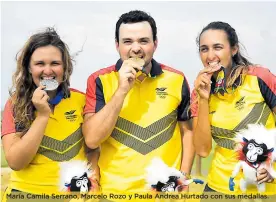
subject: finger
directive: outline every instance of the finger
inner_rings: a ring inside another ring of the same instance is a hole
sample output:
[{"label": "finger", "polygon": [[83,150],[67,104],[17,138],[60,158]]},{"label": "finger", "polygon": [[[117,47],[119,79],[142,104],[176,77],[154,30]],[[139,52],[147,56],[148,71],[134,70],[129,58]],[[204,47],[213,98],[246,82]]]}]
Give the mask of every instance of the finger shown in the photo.
[{"label": "finger", "polygon": [[42,99],[45,95],[47,95],[46,91],[40,90],[36,90],[33,95],[33,98],[38,100]]},{"label": "finger", "polygon": [[274,178],[271,178],[266,182],[271,183],[274,181]]},{"label": "finger", "polygon": [[127,73],[125,74],[126,78],[131,79],[135,79],[135,75],[132,73]]},{"label": "finger", "polygon": [[48,102],[50,99],[50,97],[46,94],[45,93],[41,100]]},{"label": "finger", "polygon": [[208,73],[204,73],[203,75],[202,73],[202,78],[205,78],[211,81],[211,78]]},{"label": "finger", "polygon": [[133,67],[131,70],[131,73],[135,76],[137,73],[135,69]]},{"label": "finger", "polygon": [[47,87],[45,86],[40,84],[36,90],[42,90]]},{"label": "finger", "polygon": [[200,82],[200,87],[203,88],[205,88],[208,84],[203,81]]},{"label": "finger", "polygon": [[125,60],[122,66],[123,69],[128,69],[129,72],[129,68],[131,68],[135,70],[135,69],[140,70],[142,70],[143,66],[142,68],[140,65],[133,61],[129,60]]},{"label": "finger", "polygon": [[199,73],[199,75],[206,73],[210,73],[212,70],[212,68],[210,67],[205,67],[207,68],[203,68]]},{"label": "finger", "polygon": [[131,59],[128,63],[129,65],[135,69],[140,70],[140,71],[143,69],[143,65],[142,67],[140,63],[139,65],[139,63],[132,60]]},{"label": "finger", "polygon": [[259,184],[269,181],[271,179],[270,176],[268,176],[262,179],[263,180],[258,181],[258,185]]},{"label": "finger", "polygon": [[211,81],[208,77],[206,78],[207,77],[202,77],[202,81],[205,83],[207,84],[205,85],[209,85],[211,82]]},{"label": "finger", "polygon": [[258,174],[257,176],[257,180],[258,182],[262,180],[268,176],[268,174],[266,173],[264,174]]},{"label": "finger", "polygon": [[258,171],[258,173],[259,175],[267,173],[267,170],[263,168],[262,169]]}]

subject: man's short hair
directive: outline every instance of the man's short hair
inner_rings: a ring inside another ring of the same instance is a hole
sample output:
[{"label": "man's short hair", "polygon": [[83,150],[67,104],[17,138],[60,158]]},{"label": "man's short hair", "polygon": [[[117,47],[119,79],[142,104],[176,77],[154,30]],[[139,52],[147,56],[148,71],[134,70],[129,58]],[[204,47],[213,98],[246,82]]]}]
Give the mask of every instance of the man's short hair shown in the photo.
[{"label": "man's short hair", "polygon": [[153,40],[154,42],[157,38],[157,29],[155,21],[149,14],[143,11],[138,10],[134,10],[127,13],[122,14],[118,20],[116,24],[115,38],[118,43],[119,41],[119,30],[120,26],[122,23],[126,24],[131,23],[136,23],[145,21],[149,22],[150,25],[152,30]]}]

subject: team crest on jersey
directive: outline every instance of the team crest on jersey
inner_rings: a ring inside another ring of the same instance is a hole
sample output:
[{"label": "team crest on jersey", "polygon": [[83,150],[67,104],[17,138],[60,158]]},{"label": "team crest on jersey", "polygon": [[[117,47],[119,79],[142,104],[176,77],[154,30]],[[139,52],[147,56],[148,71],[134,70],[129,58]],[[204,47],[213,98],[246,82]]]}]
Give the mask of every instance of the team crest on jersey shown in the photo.
[{"label": "team crest on jersey", "polygon": [[77,110],[72,110],[64,113],[66,119],[71,122],[75,121],[77,119],[77,115],[73,113],[77,112],[75,111]]},{"label": "team crest on jersey", "polygon": [[157,95],[161,98],[163,99],[166,98],[166,97],[168,94],[166,91],[167,88],[165,87],[162,87],[154,89],[156,90],[156,95]]},{"label": "team crest on jersey", "polygon": [[245,100],[244,102],[245,96],[242,97],[242,98],[238,100],[235,104],[235,108],[239,110],[245,109],[244,108]]}]

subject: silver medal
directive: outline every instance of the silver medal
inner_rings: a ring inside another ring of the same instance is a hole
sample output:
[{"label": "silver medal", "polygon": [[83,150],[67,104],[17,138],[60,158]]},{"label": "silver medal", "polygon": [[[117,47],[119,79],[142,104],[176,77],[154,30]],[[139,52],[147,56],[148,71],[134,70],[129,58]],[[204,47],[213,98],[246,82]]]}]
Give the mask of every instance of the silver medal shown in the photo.
[{"label": "silver medal", "polygon": [[57,89],[59,85],[57,81],[54,79],[44,79],[40,81],[40,84],[46,87],[46,88],[43,89],[46,91],[52,91]]}]

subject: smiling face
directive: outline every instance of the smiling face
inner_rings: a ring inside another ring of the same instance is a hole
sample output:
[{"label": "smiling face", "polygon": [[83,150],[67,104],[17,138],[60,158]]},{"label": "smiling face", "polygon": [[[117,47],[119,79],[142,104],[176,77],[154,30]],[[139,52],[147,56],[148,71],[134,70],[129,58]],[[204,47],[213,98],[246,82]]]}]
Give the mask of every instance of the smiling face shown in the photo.
[{"label": "smiling face", "polygon": [[219,70],[221,65],[226,68],[231,68],[232,66],[232,57],[237,53],[238,49],[237,45],[233,47],[231,47],[227,37],[227,34],[222,30],[216,30],[210,29],[203,32],[200,37],[199,44],[200,57],[203,65],[204,65],[204,67],[210,66],[216,69],[216,71]]},{"label": "smiling face", "polygon": [[142,59],[146,62],[144,67],[150,66],[152,58],[155,51],[157,47],[157,40],[153,42],[153,38],[152,31],[150,24],[146,21],[142,21],[144,22],[121,24],[119,30],[119,39],[118,43],[116,40],[116,46],[117,50],[120,55],[120,56],[123,61],[128,59],[130,58],[137,57]]},{"label": "smiling face", "polygon": [[64,69],[63,67],[62,54],[60,50],[54,46],[48,45],[49,46],[40,47],[35,50],[32,55],[31,58],[29,66],[29,70],[32,76],[33,82],[36,84],[37,88],[40,84],[41,79],[54,79],[58,82],[59,86],[63,81]]}]

